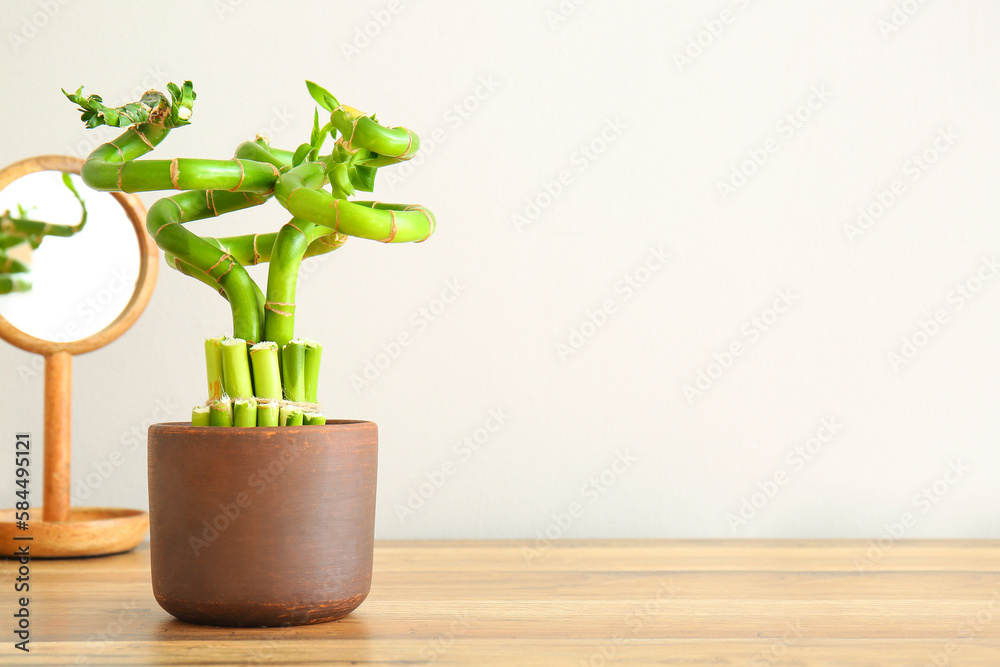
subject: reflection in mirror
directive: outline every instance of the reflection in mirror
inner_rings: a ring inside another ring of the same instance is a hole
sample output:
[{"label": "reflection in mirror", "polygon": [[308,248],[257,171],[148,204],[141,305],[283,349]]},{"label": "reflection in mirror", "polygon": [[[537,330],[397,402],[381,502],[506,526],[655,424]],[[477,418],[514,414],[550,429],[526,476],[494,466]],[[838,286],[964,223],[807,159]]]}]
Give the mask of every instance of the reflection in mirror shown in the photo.
[{"label": "reflection in mirror", "polygon": [[51,171],[40,171],[18,178],[0,192],[0,315],[16,328],[34,337],[55,342],[65,342],[83,339],[103,329],[114,321],[130,302],[139,273],[141,254],[133,226],[122,206],[110,193],[93,191],[77,175]]}]

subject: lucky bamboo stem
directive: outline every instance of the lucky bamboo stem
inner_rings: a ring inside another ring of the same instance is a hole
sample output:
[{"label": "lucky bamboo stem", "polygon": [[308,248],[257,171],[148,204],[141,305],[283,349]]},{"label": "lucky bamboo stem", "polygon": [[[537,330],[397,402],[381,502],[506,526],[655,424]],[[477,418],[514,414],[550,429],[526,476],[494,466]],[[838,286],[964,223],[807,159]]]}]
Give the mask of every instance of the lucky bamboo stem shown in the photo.
[{"label": "lucky bamboo stem", "polygon": [[310,187],[308,183],[323,176],[324,168],[321,163],[304,163],[282,175],[275,185],[275,196],[282,205],[297,218],[309,221],[348,235],[394,243],[426,240],[434,231],[435,219],[428,209],[421,206],[408,206],[375,202],[351,202],[337,198],[328,192]]},{"label": "lucky bamboo stem", "polygon": [[310,339],[304,339],[304,401],[310,403],[318,403],[318,386],[322,349],[322,345],[317,341]]},{"label": "lucky bamboo stem", "polygon": [[230,427],[233,426],[233,415],[231,401],[227,398],[220,398],[210,404],[210,426]]},{"label": "lucky bamboo stem", "polygon": [[280,410],[280,422],[282,426],[299,426],[303,425],[303,414],[301,409],[291,406],[282,406]]},{"label": "lucky bamboo stem", "polygon": [[[199,237],[184,228],[182,223],[215,215],[215,201],[219,195],[243,195],[236,193],[215,193],[202,191],[192,191],[159,200],[150,207],[146,221],[147,229],[159,247],[193,266],[213,279],[225,293],[232,309],[234,328],[234,336],[254,343],[261,340],[262,332],[261,304],[257,300],[258,289],[242,265],[230,256],[206,240]],[[251,200],[245,200],[247,206],[252,205]]]},{"label": "lucky bamboo stem", "polygon": [[282,399],[282,387],[278,359],[278,345],[272,341],[261,341],[250,348],[250,355],[253,374],[255,393],[257,398],[277,400]]},{"label": "lucky bamboo stem", "polygon": [[253,427],[257,426],[257,404],[256,399],[252,398],[238,398],[233,401],[233,410],[234,416],[233,421],[233,425],[237,427]]},{"label": "lucky bamboo stem", "polygon": [[221,350],[223,373],[223,385],[225,393],[231,398],[253,398],[253,388],[246,340],[238,338],[227,338],[221,344]]},{"label": "lucky bamboo stem", "polygon": [[304,358],[305,352],[303,341],[296,339],[291,341],[282,348],[282,375],[285,400],[296,402],[305,402],[305,394]]},{"label": "lucky bamboo stem", "polygon": [[211,425],[210,407],[203,405],[201,406],[197,406],[192,409],[191,426],[207,426]]},{"label": "lucky bamboo stem", "polygon": [[303,419],[303,423],[307,425],[323,425],[327,422],[323,414],[314,412],[304,413]]},{"label": "lucky bamboo stem", "polygon": [[301,261],[310,244],[309,234],[317,225],[303,220],[294,219],[282,227],[277,235],[272,248],[272,256],[269,264],[267,286],[267,299],[265,304],[264,333],[265,339],[274,341],[282,348],[293,338],[294,332],[295,299],[296,285]]},{"label": "lucky bamboo stem", "polygon": [[205,340],[205,350],[207,377],[209,401],[214,401],[222,397],[223,393],[223,374],[222,351],[221,344],[225,337],[210,338]]},{"label": "lucky bamboo stem", "polygon": [[259,399],[257,403],[257,427],[275,427],[280,425],[280,412],[278,403],[268,399]]}]

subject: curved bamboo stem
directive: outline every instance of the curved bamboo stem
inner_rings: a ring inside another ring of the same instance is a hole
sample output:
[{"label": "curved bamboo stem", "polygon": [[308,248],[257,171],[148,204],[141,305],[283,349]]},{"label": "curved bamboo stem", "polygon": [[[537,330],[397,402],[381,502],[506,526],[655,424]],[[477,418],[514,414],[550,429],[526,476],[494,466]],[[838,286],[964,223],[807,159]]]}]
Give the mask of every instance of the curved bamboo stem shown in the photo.
[{"label": "curved bamboo stem", "polygon": [[[242,265],[228,254],[209,242],[184,228],[184,223],[219,215],[215,199],[217,194],[233,194],[195,190],[158,200],[147,212],[147,230],[161,249],[170,253],[209,277],[217,284],[230,303],[233,318],[234,336],[255,343],[261,341],[262,325],[257,295],[259,290]],[[256,204],[253,200],[246,198],[244,208]],[[239,202],[234,198],[230,203],[234,210]]]},{"label": "curved bamboo stem", "polygon": [[334,197],[331,193],[308,186],[307,182],[323,172],[322,163],[304,163],[282,175],[278,180],[275,189],[275,198],[294,216],[329,228],[338,233],[390,243],[424,241],[434,232],[436,222],[433,215],[427,208],[417,205],[388,204],[377,202],[353,202]]}]

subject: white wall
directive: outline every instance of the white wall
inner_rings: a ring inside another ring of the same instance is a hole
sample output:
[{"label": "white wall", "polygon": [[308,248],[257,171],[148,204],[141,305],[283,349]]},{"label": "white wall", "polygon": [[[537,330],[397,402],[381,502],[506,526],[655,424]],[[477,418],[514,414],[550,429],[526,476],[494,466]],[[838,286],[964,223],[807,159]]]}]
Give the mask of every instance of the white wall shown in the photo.
[{"label": "white wall", "polygon": [[[308,137],[313,107],[302,81],[314,78],[346,102],[422,134],[427,155],[415,169],[381,170],[379,198],[431,206],[440,224],[428,244],[391,246],[354,239],[302,280],[298,331],[327,345],[321,397],[332,416],[375,419],[381,434],[378,537],[528,537],[544,531],[569,537],[876,537],[907,517],[906,537],[1000,537],[1000,410],[1000,283],[993,260],[1000,258],[1000,86],[1000,6],[988,0],[621,2],[564,2],[300,2],[232,1],[116,4],[113,13],[86,2],[6,2],[0,24],[0,163],[43,153],[85,153],[114,131],[85,131],[59,89],[85,85],[115,104],[146,88],[191,78],[199,94],[192,126],[173,132],[156,156],[228,157],[238,143],[270,125],[275,144],[293,147]],[[143,424],[184,418],[203,395],[201,341],[230,328],[227,305],[208,289],[163,267],[155,295],[139,323],[113,346],[76,359],[73,466],[77,485],[119,449],[125,458],[85,501],[89,505],[146,506]],[[5,345],[0,352],[0,438],[27,429],[41,439],[41,375],[21,376],[33,358]],[[283,212],[275,205],[194,228],[206,234],[277,228]],[[404,332],[412,341],[370,385],[356,392],[351,380]],[[410,516],[397,513],[423,482],[452,465],[455,472]],[[505,423],[475,453],[454,443],[475,434],[497,410]],[[392,17],[356,54],[343,50],[376,15]],[[425,327],[419,309],[432,308],[449,284],[460,285],[459,296]],[[849,233],[861,207],[878,208],[893,199],[867,229]],[[718,378],[691,401],[683,389],[703,371]],[[818,432],[828,441],[807,461],[793,453]],[[711,364],[737,342],[742,353],[724,370]],[[572,354],[559,355],[576,329],[591,334]],[[906,338],[922,344],[911,358],[894,366]],[[596,328],[586,321],[608,301],[615,310]],[[12,479],[2,476],[0,506],[13,503]],[[775,318],[767,309],[784,293],[792,304]],[[924,338],[920,324],[938,316],[946,321]],[[744,498],[760,505],[734,526]],[[552,516],[578,509],[563,530]],[[605,473],[600,492],[584,485]],[[732,170],[754,171],[742,183]],[[623,280],[647,279],[634,291]]]}]

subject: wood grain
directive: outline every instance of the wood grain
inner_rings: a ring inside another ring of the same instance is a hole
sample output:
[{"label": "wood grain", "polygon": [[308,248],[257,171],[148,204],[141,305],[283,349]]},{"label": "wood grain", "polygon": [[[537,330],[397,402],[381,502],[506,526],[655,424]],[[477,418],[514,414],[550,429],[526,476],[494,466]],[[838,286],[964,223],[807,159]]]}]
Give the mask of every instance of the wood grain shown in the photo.
[{"label": "wood grain", "polygon": [[[366,603],[346,618],[326,624],[285,628],[213,628],[177,622],[159,608],[150,591],[148,547],[108,558],[32,562],[31,614],[33,629],[30,659],[14,655],[9,643],[0,646],[0,664],[181,665],[263,664],[267,665],[418,664],[465,665],[879,665],[1000,665],[1000,541],[896,541],[875,551],[868,541],[678,541],[560,541],[539,552],[528,542],[376,542],[373,586]],[[9,595],[15,562],[1,561],[0,589]]]},{"label": "wood grain", "polygon": [[0,509],[0,544],[15,544],[15,537],[31,536],[30,551],[32,558],[59,558],[115,554],[135,548],[146,538],[149,526],[149,514],[144,511],[130,509],[91,507],[71,507],[66,519],[58,521],[45,521],[34,517],[43,517],[42,508],[30,508],[30,532],[25,532],[17,528],[15,517],[17,512],[13,509]]},{"label": "wood grain", "polygon": [[44,478],[43,495],[44,519],[47,523],[68,520],[70,508],[70,450],[71,428],[71,391],[72,357],[68,352],[62,351],[46,356],[44,370]]}]

